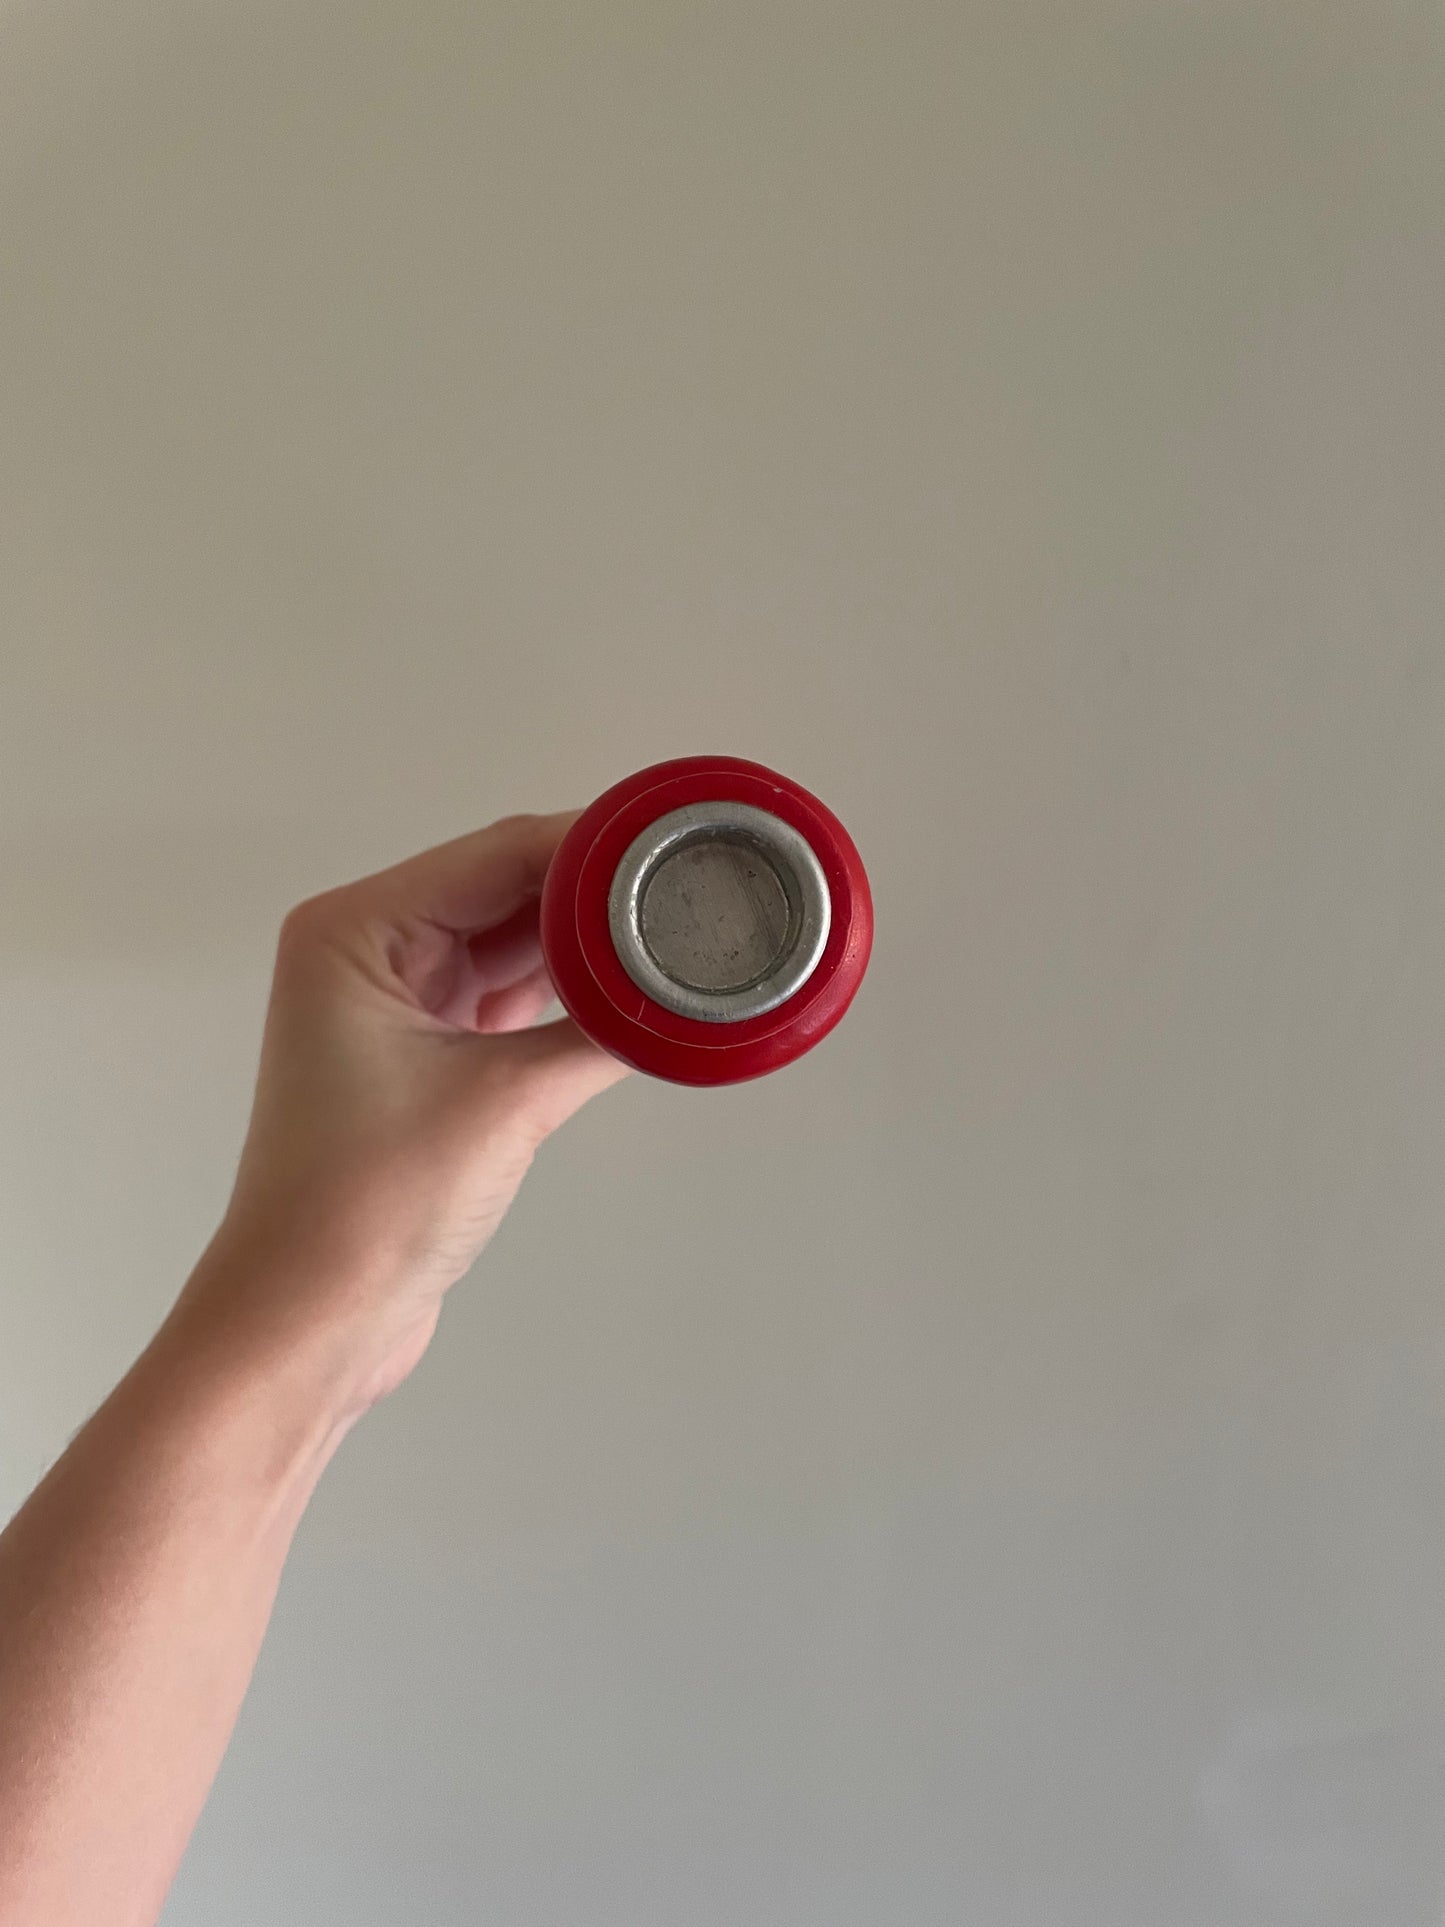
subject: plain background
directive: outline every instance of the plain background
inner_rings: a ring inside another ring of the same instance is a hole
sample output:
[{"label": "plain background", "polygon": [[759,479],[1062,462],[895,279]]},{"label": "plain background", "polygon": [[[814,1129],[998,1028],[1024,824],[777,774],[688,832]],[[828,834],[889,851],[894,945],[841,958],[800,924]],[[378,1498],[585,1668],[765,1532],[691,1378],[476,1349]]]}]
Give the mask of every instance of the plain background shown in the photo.
[{"label": "plain background", "polygon": [[5,0],[0,6],[0,1186],[0,1502],[15,1503],[152,1330],[222,1207],[244,1118],[275,926],[292,899],[516,808],[577,805],[641,762],[706,748],[768,760],[824,795],[855,831],[876,881],[880,944],[855,1014],[818,1054],[774,1080],[705,1096],[634,1080],[553,1143],[413,1382],[351,1439],[306,1520],[240,1730],[166,1917],[169,1927],[1299,1927],[1436,1927],[1445,1917],[1445,644],[1444,640],[1445,17],[1423,2],[511,0]]}]

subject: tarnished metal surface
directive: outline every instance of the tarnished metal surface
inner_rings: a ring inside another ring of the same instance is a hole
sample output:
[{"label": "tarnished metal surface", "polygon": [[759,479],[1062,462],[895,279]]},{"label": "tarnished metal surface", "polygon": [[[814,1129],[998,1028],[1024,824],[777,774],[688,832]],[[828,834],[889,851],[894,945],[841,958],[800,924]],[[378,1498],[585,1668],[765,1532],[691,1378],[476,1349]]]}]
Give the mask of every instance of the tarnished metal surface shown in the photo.
[{"label": "tarnished metal surface", "polygon": [[690,805],[658,819],[632,843],[617,868],[609,897],[609,923],[618,956],[635,983],[664,1008],[705,1021],[733,1022],[772,1010],[798,992],[816,967],[827,939],[831,909],[823,868],[804,838],[781,819],[750,805],[723,802]]}]

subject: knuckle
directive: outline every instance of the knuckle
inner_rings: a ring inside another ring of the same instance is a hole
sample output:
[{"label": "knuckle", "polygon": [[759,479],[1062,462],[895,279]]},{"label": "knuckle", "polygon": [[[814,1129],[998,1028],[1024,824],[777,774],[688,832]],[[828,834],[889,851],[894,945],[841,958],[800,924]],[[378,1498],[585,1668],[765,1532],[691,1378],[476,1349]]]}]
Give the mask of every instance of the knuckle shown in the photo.
[{"label": "knuckle", "polygon": [[308,952],[324,939],[335,923],[334,893],[324,893],[303,900],[292,907],[281,923],[277,949],[282,957],[292,957]]}]

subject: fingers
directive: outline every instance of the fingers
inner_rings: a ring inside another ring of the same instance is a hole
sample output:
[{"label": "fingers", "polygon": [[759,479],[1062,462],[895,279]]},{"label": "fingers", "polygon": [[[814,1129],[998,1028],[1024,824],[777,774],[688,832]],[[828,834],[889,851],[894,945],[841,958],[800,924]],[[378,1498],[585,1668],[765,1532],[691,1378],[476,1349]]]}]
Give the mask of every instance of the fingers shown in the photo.
[{"label": "fingers", "polygon": [[533,1024],[554,1000],[555,994],[550,978],[544,969],[539,968],[519,981],[480,993],[469,1016],[469,1026],[478,1032],[490,1035],[520,1030]]},{"label": "fingers", "polygon": [[535,973],[542,963],[538,900],[534,898],[527,901],[500,923],[463,938],[469,972],[478,995],[508,987]]},{"label": "fingers", "polygon": [[419,918],[458,933],[476,932],[502,922],[540,893],[551,858],[575,816],[575,811],[548,815],[513,816],[422,853],[353,885],[358,897],[390,917]]},{"label": "fingers", "polygon": [[[445,961],[431,977],[430,988],[413,977],[409,952],[403,952],[396,965],[430,1013],[460,1027],[479,1030],[512,1027],[510,1022],[500,1024],[482,1017],[483,1007],[501,1009],[503,1005],[494,1001],[525,984],[542,970],[538,901],[534,898],[488,929],[462,936],[435,929],[429,934],[445,947]],[[537,1002],[532,1015],[540,1014],[548,999]]]},{"label": "fingers", "polygon": [[591,1098],[629,1075],[628,1067],[596,1047],[568,1017],[554,1022],[516,1031],[491,1039],[488,1050],[506,1054],[520,1073],[521,1105],[539,1137],[549,1134]]}]

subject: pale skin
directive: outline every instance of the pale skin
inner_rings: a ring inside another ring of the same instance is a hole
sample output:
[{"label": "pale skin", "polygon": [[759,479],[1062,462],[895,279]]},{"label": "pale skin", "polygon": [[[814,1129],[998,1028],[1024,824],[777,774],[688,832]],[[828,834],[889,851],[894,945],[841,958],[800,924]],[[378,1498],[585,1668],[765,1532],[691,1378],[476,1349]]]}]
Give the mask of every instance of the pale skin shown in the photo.
[{"label": "pale skin", "polygon": [[445,1293],[471,1265],[506,1211],[542,1139],[624,1071],[566,1020],[538,1023],[552,997],[537,939],[537,902],[547,866],[570,816],[514,818],[299,906],[282,927],[252,1118],[231,1200],[218,1231],[159,1333],[0,1537],[0,1921],[34,1927],[152,1927],[225,1750],[267,1624],[283,1563],[311,1491],[351,1424],[407,1377],[433,1336]]}]

